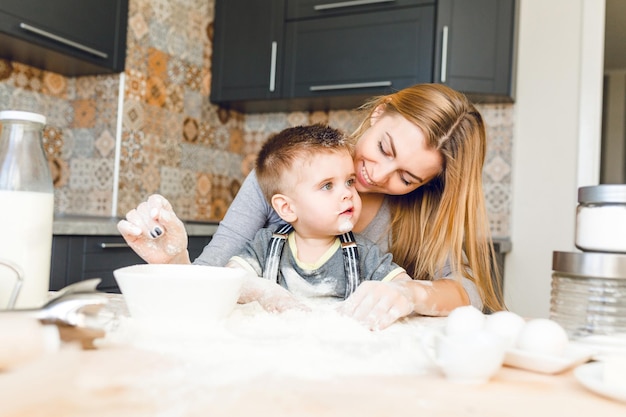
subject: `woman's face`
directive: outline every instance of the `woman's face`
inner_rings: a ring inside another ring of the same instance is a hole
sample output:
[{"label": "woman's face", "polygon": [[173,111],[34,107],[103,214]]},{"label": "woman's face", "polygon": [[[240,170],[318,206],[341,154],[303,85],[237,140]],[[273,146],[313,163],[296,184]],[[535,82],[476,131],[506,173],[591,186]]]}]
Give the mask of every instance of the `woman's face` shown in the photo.
[{"label": "woman's face", "polygon": [[443,161],[441,154],[436,150],[428,149],[424,134],[420,128],[397,113],[384,113],[377,107],[371,118],[371,127],[364,133],[356,144],[354,161],[357,177],[356,188],[361,193],[381,193],[393,195],[400,195],[409,193],[432,179],[442,171]]}]

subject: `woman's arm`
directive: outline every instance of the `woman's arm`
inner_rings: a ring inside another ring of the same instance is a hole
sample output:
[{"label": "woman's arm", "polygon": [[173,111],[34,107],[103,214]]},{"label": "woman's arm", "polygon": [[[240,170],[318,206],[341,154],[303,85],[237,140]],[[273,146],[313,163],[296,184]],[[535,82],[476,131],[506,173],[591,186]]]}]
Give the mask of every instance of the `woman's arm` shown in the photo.
[{"label": "woman's arm", "polygon": [[254,170],[246,178],[211,240],[197,259],[192,263],[216,266],[225,266],[231,257],[240,254],[246,243],[252,241],[257,232],[262,228],[281,221],[279,217],[268,203],[261,191]]}]

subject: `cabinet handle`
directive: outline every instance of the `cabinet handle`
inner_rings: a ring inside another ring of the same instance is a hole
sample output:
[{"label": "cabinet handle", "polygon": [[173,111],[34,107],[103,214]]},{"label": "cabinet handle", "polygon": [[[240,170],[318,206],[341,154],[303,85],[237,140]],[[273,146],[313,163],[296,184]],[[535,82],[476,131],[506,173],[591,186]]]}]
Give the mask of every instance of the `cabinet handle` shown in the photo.
[{"label": "cabinet handle", "polygon": [[269,89],[270,93],[275,91],[276,71],[277,46],[277,43],[278,42],[274,41],[271,44],[271,59],[270,72]]},{"label": "cabinet handle", "polygon": [[332,3],[328,3],[324,4],[314,5],[314,10],[325,10],[341,8],[361,6],[364,5],[374,4],[387,3],[393,2],[396,0],[354,0],[352,1],[348,1]]},{"label": "cabinet handle", "polygon": [[442,40],[441,65],[441,70],[440,79],[441,83],[445,83],[447,78],[447,62],[448,40],[448,25],[444,26],[443,25]]},{"label": "cabinet handle", "polygon": [[356,89],[376,87],[386,87],[392,85],[392,81],[381,81],[377,82],[352,83],[340,84],[324,85],[310,86],[308,91],[325,91],[345,89]]},{"label": "cabinet handle", "polygon": [[41,29],[22,22],[19,26],[22,29],[29,32],[34,33],[43,37],[57,41],[66,45],[99,57],[106,59],[108,58],[108,54],[62,37]]},{"label": "cabinet handle", "polygon": [[103,242],[99,244],[102,249],[108,249],[125,248],[129,248],[129,245],[125,243],[111,243]]}]

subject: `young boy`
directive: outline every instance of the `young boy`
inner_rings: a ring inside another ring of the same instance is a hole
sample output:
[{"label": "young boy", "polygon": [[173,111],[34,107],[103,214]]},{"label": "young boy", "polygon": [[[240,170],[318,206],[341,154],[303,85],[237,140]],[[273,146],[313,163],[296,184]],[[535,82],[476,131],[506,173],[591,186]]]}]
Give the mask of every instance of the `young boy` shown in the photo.
[{"label": "young boy", "polygon": [[[363,280],[391,280],[403,275],[407,277],[405,270],[393,262],[391,254],[383,254],[374,243],[350,232],[358,219],[361,209],[361,200],[354,186],[355,176],[351,145],[340,132],[332,128],[317,124],[286,129],[271,137],[263,146],[257,157],[256,174],[263,193],[279,216],[288,224],[261,229],[240,254],[229,261],[228,266],[244,268],[264,280],[251,279],[245,284],[239,302],[244,303],[256,300],[268,310],[282,310],[300,305],[296,298],[287,294],[285,290],[297,297],[346,299]],[[280,284],[281,289],[272,283]]]}]

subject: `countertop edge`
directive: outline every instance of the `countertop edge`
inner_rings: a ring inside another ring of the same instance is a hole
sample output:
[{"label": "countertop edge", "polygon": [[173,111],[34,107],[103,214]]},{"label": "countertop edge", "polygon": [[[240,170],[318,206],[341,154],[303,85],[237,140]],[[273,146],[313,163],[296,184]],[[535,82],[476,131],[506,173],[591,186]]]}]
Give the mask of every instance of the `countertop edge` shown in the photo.
[{"label": "countertop edge", "polygon": [[[91,217],[73,216],[71,217],[55,217],[53,224],[53,235],[80,235],[97,236],[101,235],[114,236],[119,236],[120,234],[117,228],[117,224],[122,219],[109,217]],[[212,236],[217,229],[219,223],[184,222],[188,236]]]}]

